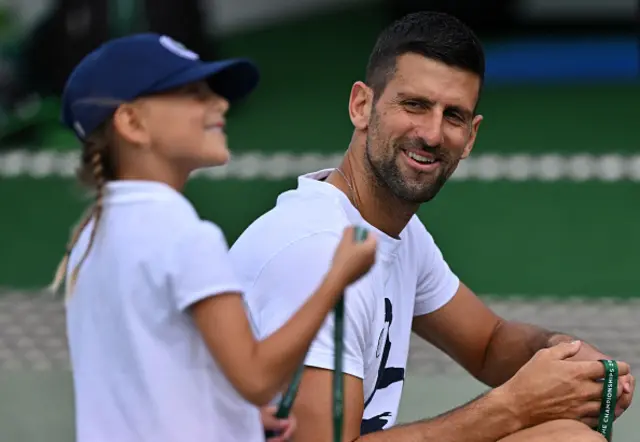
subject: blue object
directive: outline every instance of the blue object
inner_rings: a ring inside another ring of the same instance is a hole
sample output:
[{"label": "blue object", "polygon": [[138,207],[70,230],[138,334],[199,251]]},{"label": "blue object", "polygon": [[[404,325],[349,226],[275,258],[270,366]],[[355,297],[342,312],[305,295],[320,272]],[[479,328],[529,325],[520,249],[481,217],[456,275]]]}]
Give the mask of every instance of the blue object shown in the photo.
[{"label": "blue object", "polygon": [[640,53],[637,40],[622,38],[596,38],[570,39],[550,38],[546,39],[512,41],[507,43],[488,45],[487,50],[486,77],[488,83],[517,83],[571,81],[591,81],[640,80]]},{"label": "blue object", "polygon": [[259,71],[251,61],[244,59],[231,59],[213,62],[202,62],[198,55],[169,37],[152,33],[141,33],[111,40],[88,55],[79,63],[69,77],[62,96],[62,121],[82,140],[112,115],[119,104],[146,95],[162,92],[198,81],[207,80],[213,91],[231,101],[235,101],[245,96],[253,90],[259,81]]}]

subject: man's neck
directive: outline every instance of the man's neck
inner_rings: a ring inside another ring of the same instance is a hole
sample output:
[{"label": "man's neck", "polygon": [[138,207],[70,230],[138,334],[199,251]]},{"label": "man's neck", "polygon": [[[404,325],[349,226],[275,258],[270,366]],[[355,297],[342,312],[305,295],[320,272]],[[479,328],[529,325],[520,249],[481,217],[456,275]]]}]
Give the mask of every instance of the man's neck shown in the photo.
[{"label": "man's neck", "polygon": [[339,167],[345,176],[334,171],[326,180],[344,192],[366,221],[391,237],[397,238],[419,208],[419,204],[410,204],[399,199],[391,193],[387,187],[380,184],[373,173],[366,164],[363,150],[355,147],[353,142]]}]

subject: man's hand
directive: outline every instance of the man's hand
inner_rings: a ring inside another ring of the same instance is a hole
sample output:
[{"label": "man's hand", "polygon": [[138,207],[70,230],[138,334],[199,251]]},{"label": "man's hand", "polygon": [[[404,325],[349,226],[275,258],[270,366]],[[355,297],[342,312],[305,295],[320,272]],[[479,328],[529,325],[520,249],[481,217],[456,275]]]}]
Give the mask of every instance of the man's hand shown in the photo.
[{"label": "man's hand", "polygon": [[267,439],[267,442],[286,442],[291,439],[296,427],[296,422],[294,416],[290,415],[288,419],[279,419],[275,417],[275,415],[277,408],[274,406],[261,407],[261,419],[265,431],[273,431],[277,436]]},{"label": "man's hand", "polygon": [[[616,405],[615,416],[617,418],[625,412],[629,407],[632,401],[635,388],[635,379],[631,373],[619,377],[619,383],[622,387],[623,391]],[[566,360],[573,361],[589,361],[605,359],[614,359],[609,356],[602,353],[594,347],[586,343],[582,343],[581,347],[577,354]]]},{"label": "man's hand", "polygon": [[[525,427],[532,426],[559,419],[571,419],[580,420],[592,428],[596,426],[601,405],[603,384],[597,381],[605,376],[604,365],[592,358],[585,361],[569,361],[569,358],[576,356],[581,348],[581,342],[564,343],[540,350],[515,376],[505,383],[501,389],[508,392],[513,399],[512,406],[519,418],[524,420]],[[620,379],[629,374],[629,365],[623,362],[618,362]],[[619,382],[618,391],[618,398],[622,396],[623,387]]]}]

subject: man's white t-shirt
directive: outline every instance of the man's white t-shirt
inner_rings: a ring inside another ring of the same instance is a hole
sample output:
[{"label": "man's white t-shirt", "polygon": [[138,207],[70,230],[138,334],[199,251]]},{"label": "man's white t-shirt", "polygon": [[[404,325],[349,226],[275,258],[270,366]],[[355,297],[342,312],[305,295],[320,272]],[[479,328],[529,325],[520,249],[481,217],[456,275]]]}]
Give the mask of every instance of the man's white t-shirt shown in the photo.
[{"label": "man's white t-shirt", "polygon": [[[318,287],[330,266],[334,252],[346,226],[354,224],[364,226],[377,234],[378,242],[377,262],[370,272],[346,291],[344,371],[363,380],[365,408],[361,431],[365,434],[392,426],[396,420],[401,397],[410,342],[412,318],[435,311],[447,303],[456,294],[460,281],[450,269],[431,236],[417,217],[413,217],[396,240],[367,223],[342,191],[323,181],[332,170],[324,170],[298,178],[298,187],[279,196],[276,206],[253,223],[230,249],[230,257],[245,289],[245,298],[261,338],[270,335],[292,316]],[[333,317],[329,316],[310,348],[305,362],[307,366],[333,369]]]},{"label": "man's white t-shirt", "polygon": [[[208,350],[187,309],[194,303],[207,297],[229,291],[240,292],[241,287],[230,265],[227,243],[220,229],[212,223],[201,220],[188,200],[170,187],[160,183],[137,181],[116,181],[107,185],[103,214],[92,249],[80,270],[75,290],[67,304],[67,327],[74,382],[77,442],[197,442],[264,441],[264,433],[257,408],[243,399],[225,377]],[[93,223],[83,231],[71,255],[69,271],[73,269],[86,249]]]}]

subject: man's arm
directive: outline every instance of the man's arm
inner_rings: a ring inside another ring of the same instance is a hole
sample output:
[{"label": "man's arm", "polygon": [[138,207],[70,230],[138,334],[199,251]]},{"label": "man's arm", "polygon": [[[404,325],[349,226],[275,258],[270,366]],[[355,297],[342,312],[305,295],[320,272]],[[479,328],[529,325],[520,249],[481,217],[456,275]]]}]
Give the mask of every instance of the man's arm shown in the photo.
[{"label": "man's arm", "polygon": [[[499,389],[495,389],[465,405],[435,418],[415,423],[397,426],[388,430],[373,433],[360,437],[360,428],[363,411],[363,393],[362,380],[353,376],[345,375],[345,382],[343,442],[460,442],[494,442],[521,429],[522,425],[514,415],[514,408],[504,393]],[[306,368],[293,409],[298,423],[293,442],[328,442],[332,440],[333,431],[332,410],[332,371],[313,368]]]},{"label": "man's arm", "polygon": [[[602,385],[596,380],[604,376],[604,366],[597,361],[581,362],[565,362],[581,349],[580,341],[565,343],[540,351],[509,381],[465,405],[432,419],[404,425],[358,437],[362,407],[362,384],[357,377],[347,377],[345,393],[345,425],[343,442],[496,442],[523,429],[559,419],[579,419],[588,416],[591,410],[597,413],[600,408]],[[295,436],[295,442],[330,442],[332,438],[331,385],[332,373],[328,370],[309,369],[303,378],[298,399],[294,407],[300,426]],[[629,374],[629,365],[620,361],[619,368],[621,376]]]},{"label": "man's arm", "polygon": [[[334,371],[311,367],[306,366],[293,408],[293,413],[296,417],[298,425],[292,442],[329,442],[333,440],[333,421],[332,417],[333,403],[333,390],[332,381]],[[362,379],[345,373],[344,378],[343,441],[352,441],[359,440],[361,423],[364,410],[364,396]]]},{"label": "man's arm", "polygon": [[[552,346],[562,342],[570,342],[576,339],[570,336],[554,332],[529,324],[505,320],[494,313],[467,287],[461,283],[457,292],[450,302],[441,308],[431,313],[415,317],[413,321],[413,331],[421,337],[446,353],[480,381],[493,387],[503,384],[517,372],[538,350]],[[581,353],[596,350],[592,347],[585,345]]]},{"label": "man's arm", "polygon": [[[417,285],[413,327],[414,332],[445,352],[479,380],[490,386],[501,385],[509,379],[540,350],[575,340],[572,336],[543,329],[534,325],[505,320],[499,317],[478,299],[473,292],[458,280],[447,264],[433,239],[424,228],[417,228],[417,240],[423,242],[420,267],[422,272]],[[568,359],[574,361],[593,361],[610,358],[591,345],[583,343],[577,353]],[[621,376],[624,393],[619,402],[618,415],[630,405],[633,397],[635,381],[632,375]]]}]

